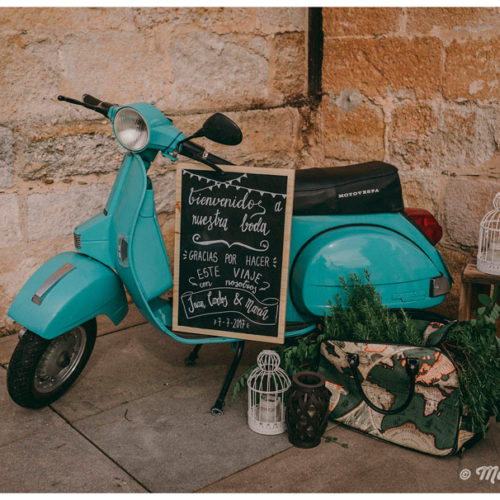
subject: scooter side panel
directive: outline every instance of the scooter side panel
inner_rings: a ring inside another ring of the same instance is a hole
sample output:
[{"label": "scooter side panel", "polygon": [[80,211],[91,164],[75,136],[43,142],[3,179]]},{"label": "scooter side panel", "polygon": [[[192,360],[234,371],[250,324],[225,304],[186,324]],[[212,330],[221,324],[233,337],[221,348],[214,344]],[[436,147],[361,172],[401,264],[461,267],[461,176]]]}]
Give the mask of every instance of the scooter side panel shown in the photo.
[{"label": "scooter side panel", "polygon": [[52,258],[40,267],[28,280],[16,297],[8,312],[9,316],[24,327],[47,339],[54,338],[100,314],[106,314],[116,325],[124,318],[128,310],[128,306],[124,290],[119,277],[108,267],[84,255],[71,252],[65,252]]},{"label": "scooter side panel", "polygon": [[[384,303],[390,307],[430,307],[441,303],[445,296],[429,297],[429,279],[443,274],[451,284],[451,277],[439,253],[417,229],[400,214],[365,214],[354,216],[301,216],[293,218],[290,266],[290,281],[287,311],[287,320],[308,320],[314,315],[322,316],[329,300],[334,300],[337,293],[342,291],[338,280],[339,276],[346,278],[354,272],[362,276],[365,268],[369,271],[372,281],[382,296]],[[346,233],[342,228],[350,227]]]}]

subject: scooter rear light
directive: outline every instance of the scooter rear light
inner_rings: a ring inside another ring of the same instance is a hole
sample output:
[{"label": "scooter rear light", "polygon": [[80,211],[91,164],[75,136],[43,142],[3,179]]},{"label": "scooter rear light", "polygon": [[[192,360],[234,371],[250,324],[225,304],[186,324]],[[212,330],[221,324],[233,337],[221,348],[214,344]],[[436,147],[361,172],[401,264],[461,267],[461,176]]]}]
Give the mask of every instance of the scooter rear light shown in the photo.
[{"label": "scooter rear light", "polygon": [[436,245],[442,237],[442,228],[432,214],[428,210],[417,208],[405,208],[405,213],[410,220],[418,227],[420,231],[426,235],[433,245]]}]

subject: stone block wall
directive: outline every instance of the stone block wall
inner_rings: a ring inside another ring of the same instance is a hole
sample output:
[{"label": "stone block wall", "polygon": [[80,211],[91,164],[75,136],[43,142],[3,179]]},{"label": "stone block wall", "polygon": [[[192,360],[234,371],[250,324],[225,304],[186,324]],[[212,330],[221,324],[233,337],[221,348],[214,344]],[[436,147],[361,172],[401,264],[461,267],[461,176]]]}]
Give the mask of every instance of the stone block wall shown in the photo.
[{"label": "stone block wall", "polygon": [[[240,164],[280,167],[298,166],[301,161],[304,131],[310,112],[307,103],[307,8],[155,8],[151,9],[129,8],[9,8],[0,10],[0,193],[0,329],[4,334],[14,328],[6,312],[15,295],[29,276],[46,260],[56,253],[73,249],[72,232],[74,227],[102,210],[124,152],[114,139],[109,122],[94,112],[56,100],[58,94],[79,98],[85,92],[114,103],[151,102],[174,120],[176,126],[187,133],[194,132],[213,111],[224,112],[241,126],[246,141],[237,148],[211,146],[210,150]],[[168,251],[173,252],[175,167],[159,157],[149,171],[154,182],[159,218]]]},{"label": "stone block wall", "polygon": [[324,51],[323,62],[323,95],[319,117],[320,141],[325,164],[340,165],[373,159],[384,160],[399,167],[406,205],[430,209],[444,229],[444,237],[438,246],[456,280],[452,293],[441,309],[451,314],[456,314],[461,269],[469,254],[477,244],[480,219],[491,208],[494,195],[500,188],[500,8],[323,8]]},{"label": "stone block wall", "polygon": [[[324,40],[321,101],[319,107],[308,97],[307,8],[40,8],[0,8],[0,256],[0,332],[9,332],[14,327],[5,314],[15,294],[34,270],[55,253],[72,249],[72,228],[102,210],[123,154],[106,120],[91,111],[56,101],[58,93],[79,98],[84,92],[120,104],[145,100],[154,104],[187,133],[194,131],[213,111],[225,112],[242,127],[245,141],[233,148],[210,144],[210,151],[243,165],[298,168],[337,165],[376,159],[388,161],[399,167],[407,203],[430,209],[446,230],[440,248],[456,278],[469,250],[476,244],[479,220],[500,188],[499,41],[500,9],[323,8]],[[151,168],[160,223],[168,251],[173,252],[174,167],[160,157]],[[447,302],[450,312],[456,305],[456,292]]]}]

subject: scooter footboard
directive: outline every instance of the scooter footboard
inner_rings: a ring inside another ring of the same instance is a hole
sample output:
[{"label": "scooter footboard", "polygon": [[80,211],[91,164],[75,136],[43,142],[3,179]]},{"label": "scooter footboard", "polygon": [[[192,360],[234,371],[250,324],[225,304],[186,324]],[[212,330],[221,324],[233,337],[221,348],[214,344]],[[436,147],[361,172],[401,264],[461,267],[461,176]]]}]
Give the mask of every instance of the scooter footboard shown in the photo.
[{"label": "scooter footboard", "polygon": [[122,283],[115,272],[101,263],[87,256],[72,252],[65,252],[50,259],[37,270],[27,281],[16,297],[8,312],[9,316],[24,327],[47,339],[51,339],[100,314],[106,314],[116,325],[124,318],[128,310],[128,306]]}]

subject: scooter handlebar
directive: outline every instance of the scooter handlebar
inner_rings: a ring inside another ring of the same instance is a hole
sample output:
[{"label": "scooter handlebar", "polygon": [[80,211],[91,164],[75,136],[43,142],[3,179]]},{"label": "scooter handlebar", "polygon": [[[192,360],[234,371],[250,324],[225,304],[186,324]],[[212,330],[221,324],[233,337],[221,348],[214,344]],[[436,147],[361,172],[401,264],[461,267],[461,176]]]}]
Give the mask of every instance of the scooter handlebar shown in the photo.
[{"label": "scooter handlebar", "polygon": [[107,102],[103,101],[93,96],[88,94],[84,94],[82,97],[83,102],[87,104],[101,108],[107,112],[108,112],[110,108],[114,105]]},{"label": "scooter handlebar", "polygon": [[205,148],[202,147],[191,141],[186,141],[182,143],[179,154],[190,158],[196,161],[210,165],[211,164],[232,165],[234,164],[224,159],[206,152]]}]

